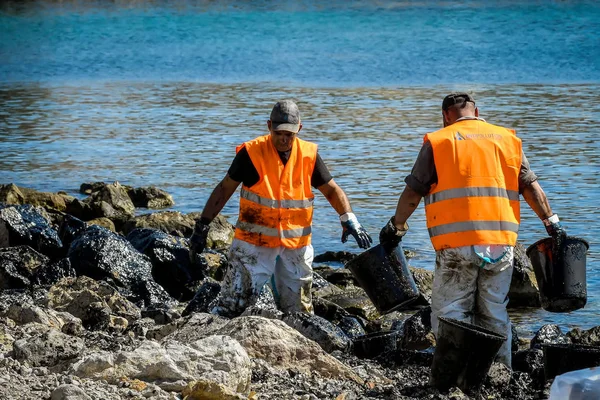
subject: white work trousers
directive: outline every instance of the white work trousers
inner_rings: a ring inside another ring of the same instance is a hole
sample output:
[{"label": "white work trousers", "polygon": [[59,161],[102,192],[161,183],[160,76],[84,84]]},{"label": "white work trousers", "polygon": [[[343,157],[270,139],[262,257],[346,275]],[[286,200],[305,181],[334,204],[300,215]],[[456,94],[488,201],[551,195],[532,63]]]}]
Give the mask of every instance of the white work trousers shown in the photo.
[{"label": "white work trousers", "polygon": [[431,319],[433,332],[437,338],[438,330],[438,317],[446,317],[477,325],[506,336],[507,340],[500,349],[496,360],[503,363],[511,369],[511,347],[512,337],[510,321],[506,307],[508,302],[508,296],[513,270],[514,248],[509,245],[505,254],[496,262],[488,263],[478,256],[472,246],[466,246],[457,248],[440,250],[436,254],[436,265],[432,290]]},{"label": "white work trousers", "polygon": [[221,315],[232,317],[240,315],[247,307],[253,304],[267,281],[274,275],[275,286],[278,296],[280,310],[285,311],[299,311],[313,313],[312,298],[311,299],[313,249],[311,245],[295,249],[280,247],[272,248],[257,246],[234,238],[230,249],[229,264],[222,286],[221,292],[217,301],[217,305],[212,312]]}]

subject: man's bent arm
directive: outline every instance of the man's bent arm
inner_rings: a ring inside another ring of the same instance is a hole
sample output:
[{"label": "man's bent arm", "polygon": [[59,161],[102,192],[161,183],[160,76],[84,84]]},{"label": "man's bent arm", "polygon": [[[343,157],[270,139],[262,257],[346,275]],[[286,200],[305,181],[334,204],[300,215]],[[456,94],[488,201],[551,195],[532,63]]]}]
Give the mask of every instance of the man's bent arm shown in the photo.
[{"label": "man's bent arm", "polygon": [[398,202],[394,218],[394,224],[398,227],[403,227],[408,219],[413,213],[418,206],[421,200],[422,196],[407,185],[406,186],[401,195]]},{"label": "man's bent arm", "polygon": [[523,188],[523,196],[527,203],[537,215],[541,220],[543,220],[553,215],[553,213],[547,198],[541,186],[536,180]]},{"label": "man's bent arm", "polygon": [[228,173],[217,186],[216,186],[206,203],[201,215],[202,220],[204,220],[209,224],[223,208],[237,188],[240,183],[230,178]]},{"label": "man's bent arm", "polygon": [[316,188],[324,195],[324,196],[339,215],[341,215],[352,211],[349,200],[347,196],[343,190],[337,184],[332,178],[330,181]]}]

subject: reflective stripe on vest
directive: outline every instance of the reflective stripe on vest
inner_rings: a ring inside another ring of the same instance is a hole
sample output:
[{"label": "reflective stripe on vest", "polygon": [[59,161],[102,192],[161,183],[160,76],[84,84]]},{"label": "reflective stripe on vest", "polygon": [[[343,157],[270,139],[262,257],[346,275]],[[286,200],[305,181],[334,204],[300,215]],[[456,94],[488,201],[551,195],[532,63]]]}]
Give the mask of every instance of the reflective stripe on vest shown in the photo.
[{"label": "reflective stripe on vest", "polygon": [[302,200],[275,200],[263,197],[260,196],[247,190],[242,187],[240,194],[240,197],[263,206],[271,208],[284,208],[288,209],[293,208],[309,208],[313,207],[314,197],[310,199]]},{"label": "reflective stripe on vest", "polygon": [[441,225],[434,227],[428,229],[430,236],[433,237],[451,233],[457,233],[469,231],[508,231],[518,233],[519,224],[503,221],[467,221],[465,222],[457,222],[449,224]]},{"label": "reflective stripe on vest", "polygon": [[237,147],[237,151],[245,147],[251,160],[259,175],[259,181],[251,187],[243,185],[240,194],[240,211],[234,238],[262,247],[275,247],[300,248],[310,244],[314,197],[311,186],[311,180],[316,160],[317,145],[295,138],[293,143],[288,162],[284,166],[272,142],[270,135],[264,135]]},{"label": "reflective stripe on vest", "polygon": [[502,197],[511,200],[519,201],[519,195],[518,191],[511,190],[507,190],[503,188],[493,187],[470,187],[466,188],[462,188],[448,189],[428,195],[424,198],[425,205],[427,205],[445,200],[463,197]]},{"label": "reflective stripe on vest", "polygon": [[285,230],[280,231],[280,230],[274,228],[270,228],[259,225],[246,222],[238,221],[235,227],[247,232],[260,234],[277,238],[299,238],[303,236],[310,235],[312,231],[311,226],[302,228]]},{"label": "reflective stripe on vest", "polygon": [[438,180],[424,200],[428,231],[435,250],[473,245],[512,245],[516,243],[520,219],[518,184],[518,177],[521,165],[521,141],[516,136],[513,131],[478,120],[463,120],[455,123],[438,131],[425,136],[425,140],[431,143]]}]

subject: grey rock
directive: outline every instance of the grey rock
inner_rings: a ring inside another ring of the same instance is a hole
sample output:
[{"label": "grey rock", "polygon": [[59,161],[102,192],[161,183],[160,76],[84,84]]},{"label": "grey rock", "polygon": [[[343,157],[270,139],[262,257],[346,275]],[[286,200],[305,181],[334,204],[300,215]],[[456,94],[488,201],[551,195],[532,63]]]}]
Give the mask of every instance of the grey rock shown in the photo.
[{"label": "grey rock", "polygon": [[57,365],[60,361],[72,360],[76,358],[82,353],[84,346],[83,341],[79,338],[66,335],[59,331],[51,329],[38,335],[25,339],[16,340],[13,344],[13,352],[15,359],[22,361],[27,361],[29,365],[36,366],[47,366],[49,367]]},{"label": "grey rock", "polygon": [[152,209],[158,209],[167,208],[173,206],[175,203],[171,195],[164,190],[151,186],[135,188],[126,187],[127,192],[135,207],[140,207]]},{"label": "grey rock", "polygon": [[82,389],[77,386],[70,384],[66,384],[58,387],[52,392],[50,400],[92,400]]},{"label": "grey rock", "polygon": [[118,182],[106,185],[96,192],[93,192],[84,202],[89,205],[95,218],[104,217],[111,219],[119,228],[127,220],[134,217],[135,211],[135,207],[129,196],[125,187],[121,186]]},{"label": "grey rock", "polygon": [[580,345],[595,346],[600,346],[600,326],[596,326],[587,330],[582,330],[579,328],[575,328],[568,332],[567,335],[571,340],[572,342]]},{"label": "grey rock", "polygon": [[351,342],[344,332],[338,327],[325,319],[318,316],[299,312],[288,313],[283,316],[283,321],[289,326],[295,329],[306,337],[318,343],[326,352],[330,353],[336,350],[347,351]]}]

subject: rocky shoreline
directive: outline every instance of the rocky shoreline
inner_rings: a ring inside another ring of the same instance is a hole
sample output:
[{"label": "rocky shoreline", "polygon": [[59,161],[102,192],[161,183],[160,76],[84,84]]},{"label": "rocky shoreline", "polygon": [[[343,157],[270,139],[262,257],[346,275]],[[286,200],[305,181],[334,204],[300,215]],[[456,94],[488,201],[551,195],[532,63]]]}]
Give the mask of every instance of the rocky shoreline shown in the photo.
[{"label": "rocky shoreline", "polygon": [[[350,253],[326,253],[315,257],[313,293],[315,316],[279,312],[267,285],[260,300],[239,317],[230,319],[208,314],[210,304],[218,294],[227,262],[227,250],[233,235],[233,226],[221,215],[211,225],[207,250],[191,265],[187,241],[198,214],[161,211],[136,216],[136,208],[166,208],[175,204],[169,194],[155,187],[133,188],[114,183],[81,184],[81,192],[89,196],[82,200],[64,193],[44,193],[10,184],[0,186],[0,398],[68,400],[89,399],[337,399],[471,399],[455,387],[445,394],[427,385],[435,342],[428,319],[432,272],[410,267],[421,294],[411,309],[381,316],[347,269],[328,266],[330,262],[347,262],[355,256]],[[585,331],[574,329],[564,334],[556,325],[543,325],[531,341],[513,337],[513,371],[494,363],[477,399],[544,399],[548,394],[550,381],[544,380],[543,343],[569,343],[600,346],[600,326]],[[512,307],[540,307],[536,281],[522,247],[518,247],[510,298]],[[382,331],[389,333],[394,341],[379,354],[360,354],[353,341],[362,335]]]}]

